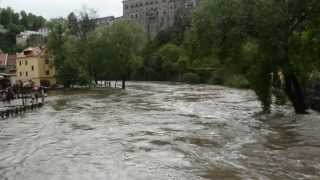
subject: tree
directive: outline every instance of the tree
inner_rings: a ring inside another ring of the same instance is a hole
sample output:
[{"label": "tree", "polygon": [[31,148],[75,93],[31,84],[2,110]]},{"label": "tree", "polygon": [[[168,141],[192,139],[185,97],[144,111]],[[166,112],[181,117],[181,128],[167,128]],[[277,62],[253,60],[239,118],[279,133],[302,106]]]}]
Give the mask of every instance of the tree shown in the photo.
[{"label": "tree", "polygon": [[181,76],[179,60],[183,53],[183,50],[177,46],[173,44],[167,44],[160,48],[156,54],[159,58],[161,62],[161,73],[164,79],[167,80],[171,80],[175,78],[175,76]]},{"label": "tree", "polygon": [[0,45],[3,50],[7,52],[16,52],[19,50],[17,49],[15,39],[16,39],[16,35],[25,30],[37,30],[40,28],[44,27],[46,21],[43,17],[34,15],[34,14],[29,13],[28,15],[24,10],[19,13],[14,12],[10,7],[7,8],[0,8],[0,25],[1,27],[6,29],[7,32],[0,35],[1,37],[1,43]]},{"label": "tree", "polygon": [[73,12],[69,14],[67,18],[68,28],[71,34],[78,35],[79,33],[79,28],[78,19],[76,15]]},{"label": "tree", "polygon": [[65,49],[64,47],[66,36],[65,38],[66,24],[65,20],[61,19],[56,19],[49,22],[49,27],[50,31],[48,39],[48,45],[49,53],[54,59],[55,66],[57,73],[57,78],[64,86],[68,87],[73,84],[72,79],[73,78],[68,78],[71,76],[68,74],[64,74],[67,73],[74,73],[73,71],[69,71],[70,64],[69,63],[65,63],[66,59]]},{"label": "tree", "polygon": [[[263,0],[259,1],[253,0],[203,0],[198,10],[195,12],[191,32],[193,41],[194,53],[197,56],[207,56],[212,52],[218,55],[224,64],[230,64],[238,63],[242,64],[240,68],[246,70],[245,74],[250,78],[251,86],[255,91],[261,101],[266,112],[270,111],[270,107],[272,94],[272,88],[281,89],[288,97],[297,113],[305,113],[307,108],[303,92],[304,88],[303,83],[310,74],[301,68],[310,63],[301,58],[306,56],[303,51],[297,51],[297,46],[294,46],[300,44],[300,48],[305,47],[300,43],[306,33],[306,29],[316,22],[319,16],[320,8],[320,2],[316,0],[305,1],[301,0]],[[250,59],[243,57],[244,46],[249,43],[253,44],[257,47],[254,52],[254,58]],[[275,83],[275,81],[281,81],[284,83]],[[315,44],[312,48],[316,47]]]},{"label": "tree", "polygon": [[130,21],[123,20],[116,22],[110,26],[98,30],[102,32],[100,32],[100,38],[101,36],[103,41],[102,43],[108,52],[104,57],[108,60],[107,64],[108,64],[107,68],[111,71],[114,76],[122,80],[122,88],[125,89],[125,81],[129,78],[132,71],[131,65],[135,64],[139,58],[140,60],[139,55],[142,51],[146,41],[146,37],[141,28],[137,25]]}]

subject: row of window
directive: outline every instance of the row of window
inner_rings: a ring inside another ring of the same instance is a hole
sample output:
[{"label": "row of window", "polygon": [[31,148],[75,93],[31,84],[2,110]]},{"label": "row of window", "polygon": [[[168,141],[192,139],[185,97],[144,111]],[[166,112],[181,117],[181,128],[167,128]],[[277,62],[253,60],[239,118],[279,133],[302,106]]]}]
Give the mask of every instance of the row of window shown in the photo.
[{"label": "row of window", "polygon": [[[145,5],[146,6],[155,4],[159,4],[158,0],[154,1],[148,2],[146,2],[144,4],[141,2],[134,5],[131,5],[130,7],[131,9],[144,6]],[[166,3],[168,1],[166,0],[162,0],[162,3]],[[125,9],[129,9],[129,6],[127,5],[125,5]],[[168,0],[169,3],[175,2],[172,0]]]},{"label": "row of window", "polygon": [[[45,73],[46,75],[50,75],[50,71],[48,69]],[[28,77],[29,76],[29,72],[25,72],[25,76]],[[19,74],[21,78],[23,76],[23,72],[21,72]],[[32,65],[32,67],[33,67],[33,66]]]},{"label": "row of window", "polygon": [[[22,66],[22,60],[20,60],[19,63],[20,66]],[[28,65],[28,61],[26,59],[25,61],[25,65]]]},{"label": "row of window", "polygon": [[[151,17],[158,16],[159,14],[159,12],[157,8],[153,9],[151,9],[146,11],[145,13],[146,17]],[[139,18],[139,14],[137,13],[133,13],[135,14],[131,14],[130,17],[132,19],[137,19]],[[163,11],[162,14],[163,16],[167,15],[167,11]]]},{"label": "row of window", "polygon": [[[49,59],[45,59],[45,64],[49,64]],[[21,65],[22,67],[23,62],[21,59],[19,62],[20,67]],[[24,64],[27,66],[28,64],[28,59],[27,61],[26,59]]]},{"label": "row of window", "polygon": [[[23,72],[22,72],[19,73],[21,78],[23,76]],[[27,72],[25,72],[25,76],[28,77],[29,73]]]}]

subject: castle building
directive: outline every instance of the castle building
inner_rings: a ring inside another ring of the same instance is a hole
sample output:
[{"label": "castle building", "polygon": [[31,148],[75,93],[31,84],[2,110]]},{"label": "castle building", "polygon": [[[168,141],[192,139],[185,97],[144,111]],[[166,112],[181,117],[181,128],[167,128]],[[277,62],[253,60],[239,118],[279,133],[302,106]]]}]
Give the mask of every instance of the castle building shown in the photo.
[{"label": "castle building", "polygon": [[142,26],[145,31],[152,37],[156,36],[160,31],[164,31],[170,28],[176,23],[179,18],[187,18],[184,16],[190,16],[195,6],[197,6],[199,0],[123,0],[123,15],[125,19],[129,19],[135,21]]}]

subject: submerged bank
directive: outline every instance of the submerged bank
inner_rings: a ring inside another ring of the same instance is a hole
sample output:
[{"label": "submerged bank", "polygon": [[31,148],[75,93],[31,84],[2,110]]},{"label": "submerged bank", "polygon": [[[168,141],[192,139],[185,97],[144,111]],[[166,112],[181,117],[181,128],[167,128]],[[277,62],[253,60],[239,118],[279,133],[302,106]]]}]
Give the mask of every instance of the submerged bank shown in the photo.
[{"label": "submerged bank", "polygon": [[24,114],[23,116],[0,122],[0,179],[135,179],[268,179],[320,179],[320,135],[318,129],[320,125],[319,114],[313,112],[309,115],[297,116],[291,110],[284,108],[269,116],[261,116],[256,114],[261,111],[260,105],[252,91],[234,89],[208,85],[195,85],[159,83],[143,83],[129,82],[128,86],[126,91],[111,90],[93,91],[82,90],[51,94],[45,107],[37,112]]}]

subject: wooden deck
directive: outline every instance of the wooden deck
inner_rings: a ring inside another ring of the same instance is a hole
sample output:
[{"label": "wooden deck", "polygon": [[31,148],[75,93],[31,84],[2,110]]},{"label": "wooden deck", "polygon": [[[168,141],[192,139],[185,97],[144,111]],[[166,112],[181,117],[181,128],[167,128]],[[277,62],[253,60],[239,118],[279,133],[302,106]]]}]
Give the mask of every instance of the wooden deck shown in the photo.
[{"label": "wooden deck", "polygon": [[35,103],[27,105],[21,105],[5,106],[1,108],[0,109],[0,118],[4,119],[7,118],[11,117],[15,117],[21,114],[38,109],[43,106],[43,103],[39,102],[41,103]]}]

